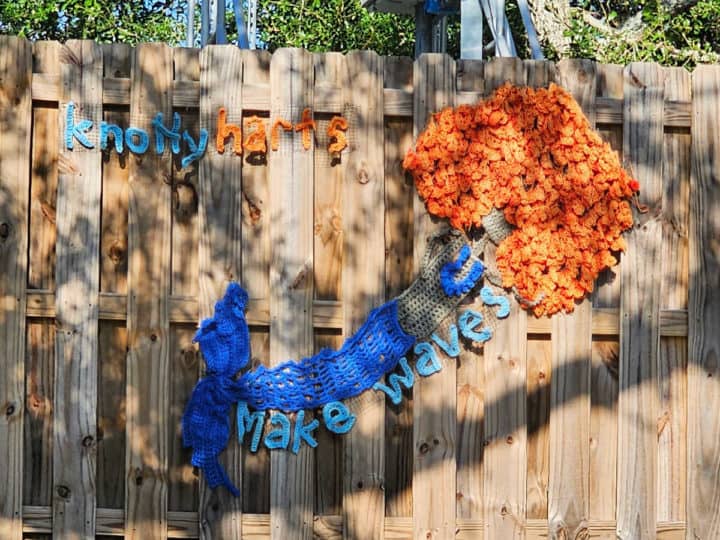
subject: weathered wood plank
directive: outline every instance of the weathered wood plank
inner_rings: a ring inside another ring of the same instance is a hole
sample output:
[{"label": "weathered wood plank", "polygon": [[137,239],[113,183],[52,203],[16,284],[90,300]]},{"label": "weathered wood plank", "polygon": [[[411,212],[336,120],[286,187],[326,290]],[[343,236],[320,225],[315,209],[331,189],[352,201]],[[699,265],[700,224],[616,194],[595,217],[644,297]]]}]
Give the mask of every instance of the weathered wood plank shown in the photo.
[{"label": "weathered wood plank", "polygon": [[[457,433],[456,421],[457,401],[456,360],[440,352],[443,369],[430,377],[417,377],[413,391],[414,400],[413,415],[414,428],[413,435],[414,458],[413,491],[413,534],[414,538],[447,539],[454,537],[456,500],[456,467],[455,444]],[[453,104],[456,78],[455,63],[449,56],[442,54],[425,54],[415,61],[414,72],[414,133],[416,137],[424,128],[432,113]],[[417,195],[414,199],[414,256],[413,267],[416,274],[419,270],[428,238],[445,224],[431,218]]]},{"label": "weathered wood plank", "polygon": [[[527,426],[526,397],[527,315],[513,299],[510,316],[499,322],[492,338],[485,345],[485,440],[483,481],[485,538],[499,538],[508,539],[524,537],[526,517]],[[485,66],[485,89],[488,94],[507,80],[521,86],[526,78],[523,62],[516,58],[497,58]],[[486,249],[485,260],[490,269],[495,267],[495,254],[494,245]]]},{"label": "weathered wood plank", "polygon": [[[272,251],[270,243],[269,181],[267,161],[256,161],[245,159],[242,169],[242,269],[243,284],[247,289],[252,302],[261,302],[268,306],[270,293],[269,286],[269,268]],[[243,512],[270,514],[270,451],[262,445],[257,453],[243,452],[243,489],[246,494],[243,498]],[[248,84],[260,84],[269,85],[269,70],[271,55],[266,51],[243,52],[243,89]],[[269,329],[255,324],[251,329],[252,366],[270,365],[269,342]],[[243,90],[243,107],[248,108],[245,90]],[[337,322],[341,325],[341,314],[338,309]],[[269,322],[269,308],[266,309],[268,324]],[[312,314],[317,315],[318,311],[315,307]],[[247,320],[251,321],[250,312]]]},{"label": "weathered wood plank", "polygon": [[664,90],[664,76],[657,65],[634,63],[624,69],[624,116],[623,139],[624,154],[641,186],[640,200],[650,208],[646,214],[636,214],[634,226],[626,235],[628,246],[622,266],[620,349],[620,380],[618,448],[617,534],[619,538],[655,538],[657,454],[657,370],[659,339],[662,228],[659,216],[662,210],[662,160],[663,146],[662,109]]},{"label": "weathered wood plank", "polygon": [[[483,482],[484,418],[484,382],[485,376],[483,350],[481,346],[467,342],[459,357],[457,372],[457,491],[456,515],[458,519],[483,519]],[[484,63],[477,60],[464,60],[457,63],[457,84],[456,104],[461,91],[470,89],[481,92],[484,87]],[[468,307],[477,310],[482,309],[482,301],[476,297],[473,305]]]},{"label": "weathered wood plank", "polygon": [[[219,109],[224,106],[231,114],[229,122],[241,123],[241,106],[243,97],[241,92],[227,92],[227,88],[238,84],[242,79],[243,55],[237,47],[227,45],[204,48],[200,56],[201,101],[200,106],[200,125],[211,134],[207,155],[200,161],[199,203],[200,250],[199,255],[199,303],[201,320],[212,316],[216,301],[222,297],[229,281],[239,280],[241,276],[241,258],[242,158],[232,153],[232,142],[228,144],[224,154],[218,153],[215,144],[215,126]],[[203,481],[200,490],[200,507],[201,535],[205,538],[240,538],[242,534],[242,499],[233,497],[224,487],[211,492]],[[219,460],[236,488],[242,485],[242,455],[236,436],[232,436],[228,446]]]},{"label": "weathered wood plank", "polygon": [[[385,263],[384,244],[385,190],[383,140],[383,88],[384,66],[383,59],[374,52],[358,51],[346,55],[347,78],[345,82],[345,97],[350,125],[347,173],[342,184],[343,196],[342,224],[344,241],[342,278],[345,319],[344,331],[347,336],[351,335],[362,325],[370,311],[384,302]],[[385,509],[384,484],[385,463],[384,446],[384,420],[385,398],[382,392],[370,391],[348,401],[348,406],[357,416],[356,426],[344,439],[344,458],[343,537],[349,539],[370,540],[383,538]]]},{"label": "weathered wood plank", "polygon": [[[572,314],[555,314],[552,319],[552,368],[550,434],[551,445],[550,454],[549,502],[548,517],[550,538],[577,537],[587,529],[589,498],[588,476],[589,472],[589,443],[592,305],[588,297],[576,305]],[[596,124],[593,113],[596,94],[596,74],[594,61],[562,61],[558,66],[561,84],[570,91],[581,106],[591,125]]]},{"label": "weathered wood plank", "polygon": [[[687,433],[687,338],[663,337],[661,331],[658,372],[660,408],[658,414],[658,455],[657,522],[685,520],[686,497]],[[662,221],[662,306],[682,309],[687,308],[688,288],[688,249],[690,162],[691,137],[689,133],[679,133],[674,130],[664,134]],[[691,92],[691,77],[689,72],[682,68],[665,68],[665,99],[689,100]]]},{"label": "weathered wood plank", "polygon": [[0,405],[3,413],[0,417],[0,483],[3,487],[0,497],[0,537],[16,540],[22,539],[23,451],[25,339],[25,300],[28,275],[26,256],[28,245],[28,200],[30,177],[31,105],[32,45],[24,39],[2,36],[0,40],[0,371],[4,374],[0,383]]},{"label": "weathered wood plank", "polygon": [[[169,339],[168,297],[170,292],[171,204],[171,157],[167,147],[163,155],[158,155],[151,149],[144,154],[130,156],[128,248],[129,252],[127,321],[128,337],[127,378],[127,422],[125,523],[128,538],[165,538],[167,534],[167,491],[169,367]],[[171,99],[173,69],[172,50],[163,44],[141,44],[133,52],[130,115],[132,125],[151,133],[151,121],[159,111],[167,122],[172,116]]]},{"label": "weathered wood plank", "polygon": [[[269,157],[270,191],[270,233],[273,252],[270,267],[270,356],[272,365],[291,358],[301,358],[312,354],[313,346],[312,317],[313,283],[313,141],[308,151],[303,148],[301,133],[292,133],[292,140],[281,143],[277,152],[271,152]],[[273,452],[271,458],[271,538],[278,540],[310,539],[312,532],[313,480],[313,450],[303,444],[297,455],[287,452]],[[313,62],[311,53],[298,49],[279,49],[273,55],[270,67],[271,118],[281,117],[296,122],[301,118],[303,110],[313,106]]]},{"label": "weathered wood plank", "polygon": [[689,538],[717,538],[720,533],[720,426],[716,415],[720,408],[720,317],[720,287],[716,284],[720,271],[720,247],[717,240],[720,236],[720,224],[717,219],[720,196],[720,111],[717,101],[720,91],[720,68],[716,66],[699,66],[694,70],[692,84],[693,105],[691,194],[690,199],[690,224],[689,345],[688,386],[689,405],[688,414],[688,472],[687,529]]},{"label": "weathered wood plank", "polygon": [[[56,326],[55,339],[54,443],[53,482],[55,493],[53,501],[53,535],[59,537],[86,537],[95,535],[96,477],[96,431],[98,331],[99,257],[101,193],[101,157],[97,139],[92,140],[95,147],[87,150],[75,139],[73,150],[67,148],[65,138],[61,136],[57,204]],[[102,119],[101,82],[103,65],[101,48],[90,41],[68,41],[60,50],[61,75],[63,83],[60,104],[60,134],[68,129],[66,109],[74,102],[73,122],[87,117],[97,127]]]},{"label": "weathered wood plank", "polygon": [[[413,281],[413,244],[409,240],[413,235],[413,202],[415,195],[413,183],[405,175],[402,164],[405,153],[413,143],[413,126],[410,118],[385,118],[385,149],[385,295],[388,299],[397,296]],[[408,390],[399,406],[395,406],[386,400],[385,423],[385,487],[386,517],[412,516],[413,429],[412,425],[413,411],[412,390]],[[386,57],[384,78],[386,87],[401,89],[412,87],[413,75],[413,63],[410,58],[398,57]]]}]

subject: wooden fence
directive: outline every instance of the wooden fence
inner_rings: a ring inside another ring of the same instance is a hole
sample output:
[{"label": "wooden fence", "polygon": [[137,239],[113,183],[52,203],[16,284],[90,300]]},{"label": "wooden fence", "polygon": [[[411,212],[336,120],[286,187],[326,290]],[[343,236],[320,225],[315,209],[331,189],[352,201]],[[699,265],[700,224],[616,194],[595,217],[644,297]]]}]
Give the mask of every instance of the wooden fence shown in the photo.
[{"label": "wooden fence", "polygon": [[[271,54],[215,45],[201,51],[148,43],[134,48],[81,41],[35,43],[0,37],[0,501],[1,539],[105,537],[154,538],[392,539],[643,538],[716,540],[720,533],[720,66],[702,66],[692,72],[645,63],[621,67],[582,61],[544,62],[501,59],[486,63],[425,54],[418,60],[380,57],[370,52],[315,54],[290,48]],[[340,438],[320,429],[318,449],[251,453],[233,442],[222,458],[243,497],[207,490],[181,445],[179,419],[202,365],[192,338],[198,320],[208,316],[228,280],[240,280],[249,290],[254,365],[301,357],[322,346],[338,346],[375,307],[410,283],[432,224],[399,162],[432,111],[447,105],[474,102],[504,81],[540,86],[554,80],[571,90],[599,131],[619,151],[642,185],[641,201],[649,207],[628,235],[629,248],[616,272],[603,275],[594,294],[570,316],[538,319],[514,309],[482,351],[464,351],[458,361],[444,359],[444,370],[419,382],[398,407],[386,403],[382,394],[370,391],[349,403],[359,420],[351,433]],[[74,102],[77,117],[148,129],[156,112],[181,114],[182,126],[196,139],[202,126],[211,133],[206,156],[186,167],[169,153],[124,154],[81,147],[68,151],[63,136],[68,102]],[[308,106],[319,123],[314,147],[304,151],[298,134],[289,134],[264,161],[215,152],[214,128],[220,106],[235,123],[250,115],[296,121]],[[326,127],[335,113],[348,118],[350,146],[337,161],[328,156]]]}]

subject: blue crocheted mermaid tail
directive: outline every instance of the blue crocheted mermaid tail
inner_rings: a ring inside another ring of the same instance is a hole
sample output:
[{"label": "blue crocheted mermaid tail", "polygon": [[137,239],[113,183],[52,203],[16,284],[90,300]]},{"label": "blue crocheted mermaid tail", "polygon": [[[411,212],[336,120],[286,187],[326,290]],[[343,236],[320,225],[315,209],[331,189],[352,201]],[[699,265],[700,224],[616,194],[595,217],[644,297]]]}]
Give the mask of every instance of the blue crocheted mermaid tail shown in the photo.
[{"label": "blue crocheted mermaid tail", "polygon": [[371,311],[366,321],[356,333],[347,339],[340,350],[324,349],[314,356],[297,361],[288,361],[268,369],[261,365],[254,371],[246,373],[240,379],[240,400],[246,402],[248,406],[259,410],[272,409],[291,411],[320,407],[330,402],[355,396],[369,389],[388,372],[395,368],[400,359],[415,342],[415,337],[408,334],[402,329],[397,317],[397,302],[393,300]]}]

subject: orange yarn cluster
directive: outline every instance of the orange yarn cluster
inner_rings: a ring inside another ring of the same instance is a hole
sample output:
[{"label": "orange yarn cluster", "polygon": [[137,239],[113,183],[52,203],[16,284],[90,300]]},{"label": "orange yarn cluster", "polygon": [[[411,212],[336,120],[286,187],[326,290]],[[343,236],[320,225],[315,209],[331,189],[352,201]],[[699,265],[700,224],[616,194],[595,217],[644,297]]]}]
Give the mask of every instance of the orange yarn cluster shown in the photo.
[{"label": "orange yarn cluster", "polygon": [[448,108],[434,115],[402,163],[413,175],[416,186],[430,213],[449,220],[454,227],[465,230],[482,225],[482,219],[493,207],[504,210],[505,219],[516,228],[498,247],[496,256],[504,287],[515,287],[521,296],[536,303],[532,309],[537,316],[572,310],[576,301],[593,290],[594,281],[601,270],[618,262],[612,253],[626,248],[621,233],[632,225],[632,213],[628,200],[640,186],[621,166],[618,156],[592,129],[578,104],[568,92],[552,83],[546,90],[518,87],[506,84],[495,91],[490,98],[477,104]]}]

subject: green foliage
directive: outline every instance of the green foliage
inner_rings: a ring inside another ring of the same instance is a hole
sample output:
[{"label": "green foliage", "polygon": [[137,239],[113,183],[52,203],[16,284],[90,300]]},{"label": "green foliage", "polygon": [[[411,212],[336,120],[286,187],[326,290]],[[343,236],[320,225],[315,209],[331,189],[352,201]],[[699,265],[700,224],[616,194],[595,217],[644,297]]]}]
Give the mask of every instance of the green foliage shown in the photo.
[{"label": "green foliage", "polygon": [[[594,2],[585,4],[573,12],[568,35],[571,39],[572,56],[590,58],[606,63],[626,64],[635,61],[657,62],[662,64],[692,67],[698,63],[720,62],[720,0],[702,0],[673,13],[656,1],[645,0],[641,2]],[[589,12],[607,29],[588,25],[583,15]],[[624,26],[630,17],[637,14],[641,17],[636,26],[629,30]]]},{"label": "green foliage", "polygon": [[121,42],[133,44],[143,41],[163,41],[173,45],[182,39],[184,31],[181,15],[185,4],[176,0],[154,1],[154,2],[118,0],[7,0],[0,3],[0,33],[24,36],[32,40],[43,40],[92,39],[102,42]]},{"label": "green foliage", "polygon": [[371,49],[382,55],[405,55],[412,56],[414,51],[414,22],[412,17],[386,13],[370,12],[362,8],[359,0],[264,0],[259,3],[258,18],[258,26],[261,41],[272,51],[280,47],[303,47],[313,52],[334,51],[345,52],[357,49]]}]

